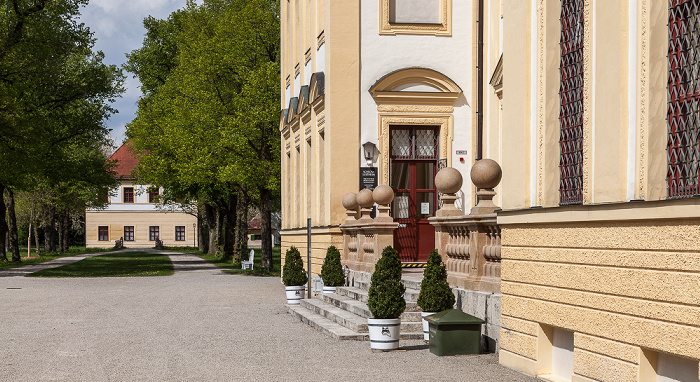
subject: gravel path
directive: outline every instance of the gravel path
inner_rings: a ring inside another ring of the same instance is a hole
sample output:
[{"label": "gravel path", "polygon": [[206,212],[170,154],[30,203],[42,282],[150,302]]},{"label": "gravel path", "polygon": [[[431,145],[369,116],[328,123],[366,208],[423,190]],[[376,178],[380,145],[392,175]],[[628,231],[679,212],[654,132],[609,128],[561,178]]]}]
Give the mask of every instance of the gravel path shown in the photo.
[{"label": "gravel path", "polygon": [[[313,381],[536,381],[531,378],[500,366],[495,355],[437,357],[430,353],[421,341],[402,341],[403,352],[372,353],[367,342],[333,340],[294,319],[287,313],[282,286],[279,279],[224,274],[216,267],[192,255],[169,253],[175,264],[176,275],[164,277],[116,278],[25,278],[30,268],[0,270],[0,381],[296,381],[300,380]],[[48,264],[32,266],[31,271],[79,260],[87,256],[58,259]]]}]

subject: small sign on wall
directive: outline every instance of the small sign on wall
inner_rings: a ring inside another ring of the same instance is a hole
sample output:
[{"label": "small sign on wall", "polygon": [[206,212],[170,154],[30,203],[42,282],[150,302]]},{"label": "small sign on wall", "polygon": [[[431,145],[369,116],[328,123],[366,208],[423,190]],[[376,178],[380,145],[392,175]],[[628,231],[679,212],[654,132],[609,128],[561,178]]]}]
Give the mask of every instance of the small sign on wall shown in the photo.
[{"label": "small sign on wall", "polygon": [[466,150],[456,150],[455,153],[457,155],[467,155],[468,151]]},{"label": "small sign on wall", "polygon": [[378,175],[376,167],[360,167],[360,184],[359,189],[361,190],[366,188],[372,190],[377,187],[378,183]]}]

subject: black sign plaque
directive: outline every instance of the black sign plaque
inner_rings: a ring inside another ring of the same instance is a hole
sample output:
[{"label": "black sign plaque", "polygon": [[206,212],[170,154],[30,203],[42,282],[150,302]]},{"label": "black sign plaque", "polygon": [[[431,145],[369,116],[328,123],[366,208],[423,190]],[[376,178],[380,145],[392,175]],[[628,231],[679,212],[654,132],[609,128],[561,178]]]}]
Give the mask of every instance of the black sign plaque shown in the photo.
[{"label": "black sign plaque", "polygon": [[360,167],[360,184],[359,189],[361,190],[367,188],[371,190],[374,190],[378,184],[378,177],[377,168],[373,167]]}]

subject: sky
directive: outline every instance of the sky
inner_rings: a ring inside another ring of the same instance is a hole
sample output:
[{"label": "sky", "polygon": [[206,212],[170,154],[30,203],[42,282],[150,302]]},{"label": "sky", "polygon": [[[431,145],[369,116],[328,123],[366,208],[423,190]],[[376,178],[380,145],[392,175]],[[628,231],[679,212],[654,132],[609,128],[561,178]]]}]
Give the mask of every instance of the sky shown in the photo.
[{"label": "sky", "polygon": [[[146,32],[143,26],[143,19],[150,15],[159,19],[167,18],[170,13],[185,6],[187,0],[90,0],[88,5],[81,9],[80,21],[90,28],[97,40],[94,49],[103,51],[105,55],[104,63],[120,66],[127,61],[125,54],[141,47]],[[134,118],[138,107],[138,100],[141,94],[139,81],[130,73],[124,72],[127,77],[124,86],[126,90],[123,94],[112,106],[119,111],[105,123],[112,130],[110,134],[117,148],[125,138],[126,124]]]}]

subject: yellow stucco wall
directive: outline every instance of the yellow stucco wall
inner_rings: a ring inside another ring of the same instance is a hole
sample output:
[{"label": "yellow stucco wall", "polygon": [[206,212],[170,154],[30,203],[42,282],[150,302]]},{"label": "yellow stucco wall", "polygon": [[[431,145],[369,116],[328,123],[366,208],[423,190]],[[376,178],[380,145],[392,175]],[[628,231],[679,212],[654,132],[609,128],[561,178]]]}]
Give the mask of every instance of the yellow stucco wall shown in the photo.
[{"label": "yellow stucco wall", "polygon": [[559,69],[560,1],[504,0],[504,75],[502,157],[503,176],[501,206],[497,221],[502,225],[502,321],[500,363],[531,374],[545,376],[553,372],[553,333],[563,330],[573,334],[573,381],[656,381],[657,360],[669,356],[691,363],[692,375],[700,357],[700,208],[697,199],[666,200],[666,133],[668,23],[667,2],[648,0],[629,2],[584,1],[584,96],[583,206],[559,207]]},{"label": "yellow stucco wall", "polygon": [[[308,60],[317,72],[320,61],[324,63],[325,89],[324,95],[312,95],[307,104],[289,112],[293,115],[280,123],[282,138],[282,225],[281,236],[283,252],[293,245],[305,251],[307,218],[312,219],[314,241],[319,247],[314,249],[314,256],[323,249],[323,257],[328,246],[339,241],[340,231],[336,228],[345,217],[345,210],[340,203],[344,194],[357,190],[359,175],[359,89],[357,85],[359,74],[359,2],[342,2],[326,0],[294,0],[282,3],[282,95],[290,85],[291,97],[299,97],[301,102],[300,88],[310,80],[305,78],[303,67]],[[295,72],[300,72],[301,77],[295,89]],[[283,100],[282,108],[290,108]]]},{"label": "yellow stucco wall", "polygon": [[[149,226],[159,226],[159,236],[165,246],[196,246],[196,217],[183,212],[169,212],[151,211],[137,212],[131,211],[127,212],[115,211],[86,211],[86,246],[104,248],[113,247],[116,240],[124,236],[124,226],[134,226],[134,241],[124,241],[124,247],[153,247],[155,242],[149,240]],[[109,226],[109,241],[98,241],[98,230],[99,226]],[[185,241],[175,241],[175,226],[185,226]]]}]

